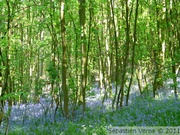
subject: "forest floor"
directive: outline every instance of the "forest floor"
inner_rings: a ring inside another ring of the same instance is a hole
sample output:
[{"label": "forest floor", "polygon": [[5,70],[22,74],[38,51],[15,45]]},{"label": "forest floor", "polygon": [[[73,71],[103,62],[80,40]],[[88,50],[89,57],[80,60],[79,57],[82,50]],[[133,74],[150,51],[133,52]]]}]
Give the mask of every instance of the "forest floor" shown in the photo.
[{"label": "forest floor", "polygon": [[[100,94],[100,91],[96,84],[89,94],[88,98],[86,98],[87,102],[87,110],[83,115],[82,108],[77,108],[74,113],[73,117],[70,117],[68,120],[63,117],[59,111],[55,116],[55,102],[52,106],[51,98],[40,98],[40,103],[35,104],[33,103],[16,105],[12,107],[12,110],[9,123],[9,135],[58,135],[62,134],[75,135],[81,135],[104,134],[108,134],[107,127],[110,126],[141,126],[145,127],[150,126],[180,126],[180,100],[175,98],[174,93],[171,87],[172,80],[168,80],[163,88],[159,90],[155,99],[150,95],[140,95],[138,88],[135,84],[134,86],[133,84],[129,101],[129,106],[125,106],[119,110],[115,110],[111,109],[112,99],[106,99],[102,108],[102,102],[103,94]],[[0,128],[0,133],[4,134],[6,128],[7,123],[3,122]],[[178,89],[180,94],[180,78],[178,78]],[[5,112],[9,111],[8,110],[8,106],[5,106]]]}]

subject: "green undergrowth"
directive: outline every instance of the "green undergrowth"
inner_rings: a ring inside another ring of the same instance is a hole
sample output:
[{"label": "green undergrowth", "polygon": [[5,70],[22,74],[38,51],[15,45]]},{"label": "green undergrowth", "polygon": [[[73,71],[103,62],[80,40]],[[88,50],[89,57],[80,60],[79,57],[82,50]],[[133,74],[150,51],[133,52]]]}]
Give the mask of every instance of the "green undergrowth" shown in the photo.
[{"label": "green undergrowth", "polygon": [[100,108],[96,108],[90,109],[89,107],[83,116],[80,112],[74,117],[68,120],[64,120],[56,122],[52,122],[40,123],[37,119],[37,124],[32,124],[25,128],[24,127],[14,126],[14,128],[9,131],[9,135],[93,135],[103,135],[107,134],[107,127],[110,126],[180,126],[180,101],[173,98],[162,100],[144,97],[140,96],[128,106],[122,108],[118,110],[103,110]]}]

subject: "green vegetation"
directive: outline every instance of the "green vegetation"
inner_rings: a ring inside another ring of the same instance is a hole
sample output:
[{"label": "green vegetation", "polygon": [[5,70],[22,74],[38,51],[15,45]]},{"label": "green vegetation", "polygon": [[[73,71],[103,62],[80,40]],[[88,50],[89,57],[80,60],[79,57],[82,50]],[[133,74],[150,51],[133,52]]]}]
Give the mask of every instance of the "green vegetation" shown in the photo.
[{"label": "green vegetation", "polygon": [[57,134],[61,133],[68,134],[72,133],[83,134],[91,134],[96,131],[99,134],[105,134],[107,125],[120,126],[175,126],[179,124],[179,103],[180,83],[179,79],[180,69],[180,0],[0,0],[0,129],[5,134]]},{"label": "green vegetation", "polygon": [[89,108],[82,116],[81,112],[76,112],[76,115],[68,120],[64,119],[60,119],[56,122],[44,121],[43,123],[41,120],[32,118],[32,123],[26,127],[26,126],[23,127],[14,125],[13,130],[9,130],[9,135],[32,135],[52,135],[58,135],[62,134],[73,135],[77,134],[80,135],[86,135],[84,134],[90,135],[94,134],[101,135],[108,133],[107,128],[109,126],[145,126],[152,126],[150,127],[157,126],[179,126],[180,122],[180,101],[175,99],[172,97],[168,99],[156,99],[140,96],[130,105],[127,107],[122,108],[124,109],[114,111],[110,110],[104,110],[101,108]]}]

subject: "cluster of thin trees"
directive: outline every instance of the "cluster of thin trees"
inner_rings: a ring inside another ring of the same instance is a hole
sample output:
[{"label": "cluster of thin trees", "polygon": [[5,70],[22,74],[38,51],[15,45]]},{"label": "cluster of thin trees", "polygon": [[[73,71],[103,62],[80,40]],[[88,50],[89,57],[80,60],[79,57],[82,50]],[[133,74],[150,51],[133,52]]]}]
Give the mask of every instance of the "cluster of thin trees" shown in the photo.
[{"label": "cluster of thin trees", "polygon": [[[108,97],[112,98],[112,108],[117,108],[122,107],[125,96],[127,106],[132,83],[137,83],[142,94],[147,90],[152,90],[154,97],[157,90],[163,86],[163,82],[168,78],[173,78],[173,87],[175,95],[177,96],[177,76],[179,69],[180,61],[180,4],[179,0],[76,0],[21,0],[1,0],[0,5],[0,85],[0,122],[3,118],[5,101],[8,101],[9,109],[14,103],[21,102],[27,102],[31,96],[34,101],[38,101],[39,96],[44,93],[43,88],[48,85],[51,85],[50,93],[53,98],[62,109],[65,117],[69,117],[69,109],[73,109],[79,105],[83,105],[83,111],[86,111],[86,92],[90,90],[96,79],[98,79],[100,89],[105,88],[104,96],[103,100]],[[115,93],[112,92],[112,83],[115,83]],[[73,104],[74,108],[70,108],[68,104]]]}]

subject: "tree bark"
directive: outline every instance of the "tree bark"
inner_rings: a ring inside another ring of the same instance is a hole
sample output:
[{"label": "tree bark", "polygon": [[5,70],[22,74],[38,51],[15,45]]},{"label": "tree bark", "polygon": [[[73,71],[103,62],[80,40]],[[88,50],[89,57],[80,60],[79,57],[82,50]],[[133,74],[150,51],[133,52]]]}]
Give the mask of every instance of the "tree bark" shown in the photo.
[{"label": "tree bark", "polygon": [[67,53],[66,48],[67,50],[65,35],[65,11],[64,13],[65,6],[65,2],[66,1],[62,0],[60,2],[61,7],[60,10],[60,14],[61,28],[62,48],[63,51],[62,56],[62,89],[64,96],[64,113],[66,118],[68,118],[69,113],[68,106],[68,102],[69,98],[68,95],[68,91],[66,81],[67,76],[66,74],[67,70],[66,72],[67,67],[66,54]]},{"label": "tree bark", "polygon": [[86,94],[86,90],[87,76],[87,53],[86,49],[87,51],[86,46],[86,32],[85,17],[86,17],[85,14],[85,8],[86,10],[85,6],[86,6],[85,0],[79,0],[80,5],[79,6],[79,17],[80,21],[81,37],[81,54],[82,52],[81,61],[81,91],[83,106],[83,111],[87,110],[86,109],[86,102],[85,98]]},{"label": "tree bark", "polygon": [[136,34],[137,30],[136,32],[137,25],[138,13],[138,8],[139,2],[138,4],[139,0],[137,0],[136,3],[135,19],[134,28],[134,32],[133,36],[134,40],[132,51],[131,66],[131,76],[129,85],[126,99],[126,107],[128,104],[129,96],[132,83],[134,74],[134,67],[135,69],[134,65],[135,61],[134,63],[135,52],[135,48],[137,39]]},{"label": "tree bark", "polygon": [[120,107],[124,106],[123,105],[124,93],[124,88],[126,80],[127,67],[129,66],[127,66],[128,64],[129,50],[130,46],[129,48],[130,44],[130,37],[129,32],[130,34],[130,30],[129,11],[128,0],[126,0],[126,19],[125,17],[126,23],[126,40],[125,47],[126,45],[125,52],[125,56],[123,58],[122,72],[121,81],[120,89],[118,95],[116,105],[116,109],[118,109],[120,103]]}]

